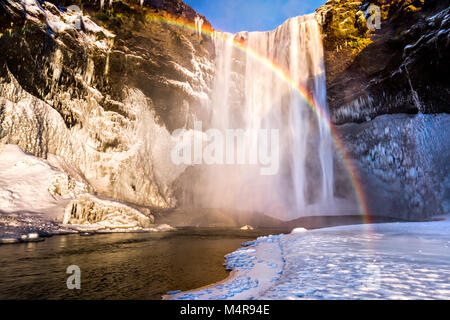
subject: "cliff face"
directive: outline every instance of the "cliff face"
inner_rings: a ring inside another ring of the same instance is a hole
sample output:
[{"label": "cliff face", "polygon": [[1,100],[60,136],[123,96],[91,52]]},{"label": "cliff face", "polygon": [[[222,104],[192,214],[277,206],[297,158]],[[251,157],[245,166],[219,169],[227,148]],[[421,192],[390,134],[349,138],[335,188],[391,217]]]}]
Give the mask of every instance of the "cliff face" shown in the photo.
[{"label": "cliff face", "polygon": [[[75,1],[83,10],[82,16],[65,8],[71,1],[40,2],[36,0],[3,0],[0,4],[0,127],[0,142],[17,144],[25,151],[46,159],[49,154],[57,155],[79,170],[84,179],[101,195],[149,207],[168,208],[176,204],[170,185],[184,168],[172,167],[170,159],[170,149],[173,143],[170,133],[175,129],[189,126],[195,114],[201,117],[213,71],[211,43],[192,30],[161,22],[168,19],[194,22],[197,13],[179,0],[160,0],[142,1]],[[210,24],[204,18],[204,27]]]},{"label": "cliff face", "polygon": [[[446,0],[383,0],[361,1],[331,0],[316,11],[323,28],[327,77],[328,101],[334,122],[339,124],[353,121],[362,122],[373,118],[378,115],[393,113],[438,113],[450,111],[450,81],[448,75],[450,68],[450,2]],[[370,19],[366,12],[370,4],[379,5],[381,17],[380,29],[368,30],[366,18]]]},{"label": "cliff face", "polygon": [[[450,2],[429,0],[375,0],[369,1],[331,0],[317,10],[317,18],[322,23],[327,79],[327,98],[332,118],[353,159],[366,195],[368,208],[372,214],[395,216],[407,219],[418,219],[449,212],[450,176],[448,143],[449,139],[448,125],[450,108],[450,81],[448,76],[450,63]],[[379,5],[381,22],[380,29],[369,30],[366,23],[371,17],[366,13],[370,4]],[[342,189],[342,183],[337,189]]]}]

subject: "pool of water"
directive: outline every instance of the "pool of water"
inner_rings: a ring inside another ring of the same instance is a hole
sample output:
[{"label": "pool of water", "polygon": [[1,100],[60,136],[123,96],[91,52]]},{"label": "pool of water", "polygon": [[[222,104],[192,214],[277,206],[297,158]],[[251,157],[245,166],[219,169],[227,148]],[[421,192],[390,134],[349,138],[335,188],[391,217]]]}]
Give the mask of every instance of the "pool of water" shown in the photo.
[{"label": "pool of water", "polygon": [[[0,246],[0,299],[159,299],[169,291],[180,290],[189,290],[219,281],[227,277],[228,273],[223,266],[224,256],[240,247],[242,243],[263,235],[281,233],[286,230],[272,229],[245,231],[234,228],[180,228],[176,231],[157,233],[136,233],[102,234],[91,236],[81,236],[77,234],[51,237],[42,242],[7,245]],[[70,275],[65,272],[69,265],[78,265],[81,270],[81,290],[67,290],[66,280]]]}]

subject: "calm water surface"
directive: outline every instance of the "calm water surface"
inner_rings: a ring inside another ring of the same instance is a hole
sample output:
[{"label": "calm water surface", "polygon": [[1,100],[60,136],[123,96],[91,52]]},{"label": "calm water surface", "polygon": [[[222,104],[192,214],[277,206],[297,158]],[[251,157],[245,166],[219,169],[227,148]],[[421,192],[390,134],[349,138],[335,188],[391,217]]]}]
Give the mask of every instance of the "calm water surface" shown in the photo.
[{"label": "calm water surface", "polygon": [[[223,266],[224,256],[240,247],[242,243],[262,235],[283,233],[283,230],[244,231],[235,229],[199,228],[183,228],[176,231],[159,233],[138,233],[104,234],[90,236],[70,235],[47,238],[44,242],[6,245],[0,246],[0,299],[160,299],[162,295],[174,290],[188,290],[219,281],[227,277],[228,273]],[[66,268],[70,265],[78,265],[81,270],[81,290],[68,290],[66,286],[67,275]]]}]

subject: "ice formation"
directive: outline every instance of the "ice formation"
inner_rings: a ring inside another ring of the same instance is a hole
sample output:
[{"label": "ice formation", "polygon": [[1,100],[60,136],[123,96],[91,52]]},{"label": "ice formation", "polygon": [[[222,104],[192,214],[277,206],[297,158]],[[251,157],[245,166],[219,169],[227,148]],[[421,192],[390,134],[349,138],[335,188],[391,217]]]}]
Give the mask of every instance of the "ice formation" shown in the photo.
[{"label": "ice formation", "polygon": [[450,214],[449,200],[450,196],[450,133],[448,129],[450,125],[450,116],[446,114],[422,114],[412,115],[398,114],[380,116],[371,121],[360,124],[347,124],[338,127],[338,132],[352,155],[359,169],[359,174],[367,197],[367,203],[370,213],[408,219],[422,219],[435,215]]},{"label": "ice formation", "polygon": [[202,28],[204,21],[201,17],[197,16],[196,16],[194,20],[195,24],[196,31],[201,38]]},{"label": "ice formation", "polygon": [[[184,168],[171,166],[169,157],[164,158],[171,146],[171,137],[167,128],[156,121],[152,103],[142,91],[135,88],[124,88],[123,101],[114,101],[96,88],[99,60],[105,61],[103,74],[109,75],[109,59],[115,36],[105,29],[97,25],[86,16],[81,15],[83,30],[74,29],[71,19],[80,13],[62,12],[50,3],[45,3],[44,7],[37,6],[36,2],[28,0],[26,8],[27,18],[40,27],[47,22],[55,33],[64,33],[70,31],[72,44],[83,48],[85,59],[78,59],[80,67],[68,71],[65,65],[67,61],[66,45],[57,37],[54,51],[49,57],[49,71],[51,78],[52,90],[45,99],[40,99],[27,92],[10,71],[0,87],[0,104],[2,108],[1,125],[2,135],[0,141],[6,143],[17,144],[27,151],[44,158],[49,154],[58,155],[80,170],[96,191],[109,197],[140,204],[166,208],[174,206],[175,200],[171,194],[170,184]],[[179,64],[174,65],[176,77],[188,80],[180,81],[161,77],[161,83],[185,87],[186,101],[196,101],[200,104],[206,99],[204,91],[207,91],[206,74],[211,71],[212,65],[202,56],[197,56],[191,51],[191,71]],[[73,70],[75,80],[86,92],[74,98],[67,92],[71,90],[58,91],[62,75],[69,73],[71,77]],[[109,112],[101,102],[106,102],[123,112]],[[54,105],[57,100],[64,110],[57,110]],[[19,6],[18,2],[8,1],[9,6]],[[188,104],[185,111],[187,115],[190,108]],[[69,114],[67,119],[60,115]]]},{"label": "ice formation", "polygon": [[93,189],[87,182],[82,180],[75,169],[58,157],[52,156],[46,160],[41,159],[25,153],[16,145],[0,145],[0,243],[9,243],[25,241],[37,241],[40,235],[82,231],[136,231],[140,230],[159,231],[167,231],[171,229],[168,225],[158,226],[151,226],[155,221],[149,210],[145,214],[124,204],[109,200],[100,199],[88,193]]}]

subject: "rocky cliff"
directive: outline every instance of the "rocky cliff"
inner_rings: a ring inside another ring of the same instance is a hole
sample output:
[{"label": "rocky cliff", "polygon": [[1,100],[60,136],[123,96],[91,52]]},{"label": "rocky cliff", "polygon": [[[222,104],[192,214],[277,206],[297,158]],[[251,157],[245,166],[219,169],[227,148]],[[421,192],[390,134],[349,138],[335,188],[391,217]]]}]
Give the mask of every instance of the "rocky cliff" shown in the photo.
[{"label": "rocky cliff", "polygon": [[193,114],[202,112],[212,76],[211,44],[193,30],[180,28],[164,21],[185,21],[193,23],[197,13],[179,0],[131,1],[75,1],[83,10],[82,14],[67,9],[68,1],[24,1],[2,0],[0,7],[0,84],[0,142],[18,144],[24,150],[45,159],[48,154],[58,155],[80,170],[88,183],[101,195],[145,206],[163,208],[173,207],[176,203],[169,186],[179,172],[170,166],[169,153],[163,148],[170,148],[172,130],[189,125]]},{"label": "rocky cliff", "polygon": [[[449,133],[448,126],[450,107],[450,83],[448,75],[450,68],[450,2],[429,0],[377,0],[369,1],[331,0],[317,10],[317,17],[322,26],[327,78],[327,98],[332,118],[355,163],[366,195],[368,208],[372,214],[387,215],[410,219],[419,219],[436,214],[448,213],[450,209],[450,174]],[[380,13],[380,29],[368,29],[376,21],[370,17],[377,12],[369,5],[377,5]],[[342,183],[337,189],[342,189]]]},{"label": "rocky cliff", "polygon": [[[317,10],[317,15],[323,26],[324,41],[327,77],[328,101],[334,123],[360,122],[372,119],[378,115],[396,113],[441,113],[450,111],[450,81],[448,75],[450,68],[450,2],[446,0],[367,0],[361,1],[331,0]],[[369,30],[367,21],[374,23],[376,10],[369,10],[369,5],[377,5],[380,11],[380,28]]]}]

